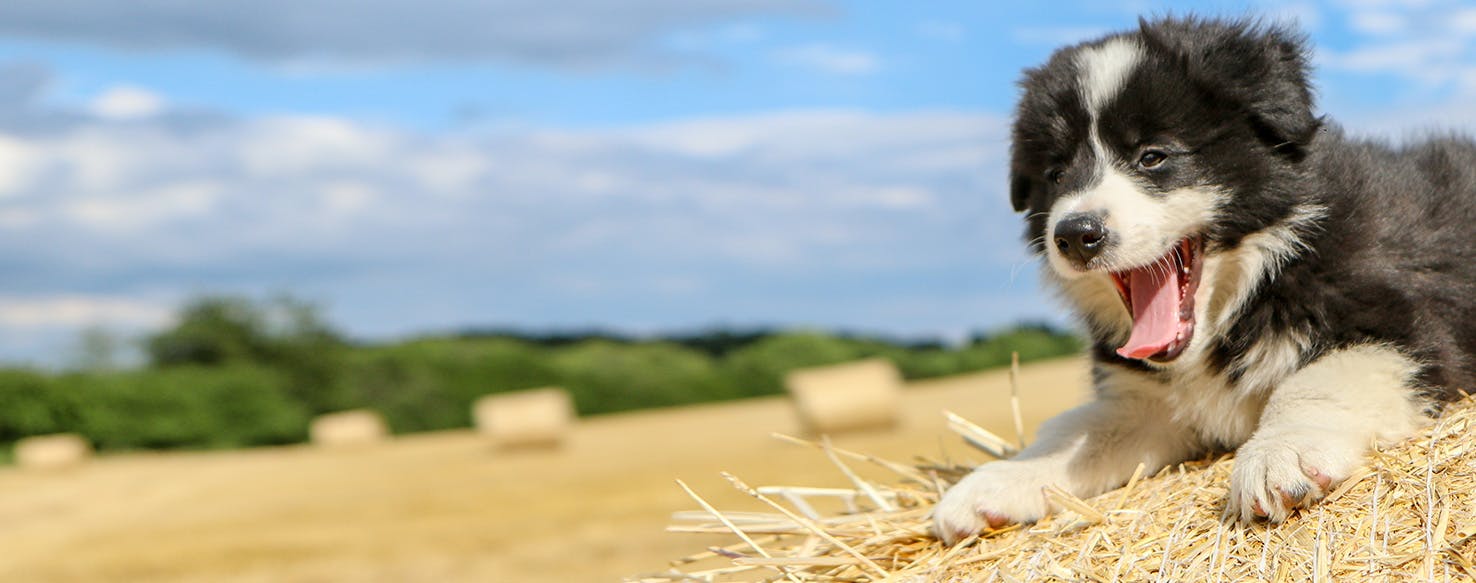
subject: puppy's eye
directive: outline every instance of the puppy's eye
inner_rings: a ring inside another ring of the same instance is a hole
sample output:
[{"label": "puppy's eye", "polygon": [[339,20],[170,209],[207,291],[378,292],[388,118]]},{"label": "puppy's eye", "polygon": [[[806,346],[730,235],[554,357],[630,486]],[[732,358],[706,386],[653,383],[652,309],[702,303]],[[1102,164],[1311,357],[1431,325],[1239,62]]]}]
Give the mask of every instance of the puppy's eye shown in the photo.
[{"label": "puppy's eye", "polygon": [[1148,169],[1152,169],[1162,165],[1169,155],[1161,150],[1146,150],[1140,157],[1138,164],[1141,168]]},{"label": "puppy's eye", "polygon": [[1060,184],[1064,177],[1065,171],[1059,168],[1052,168],[1046,172],[1045,177],[1048,181],[1054,184]]}]

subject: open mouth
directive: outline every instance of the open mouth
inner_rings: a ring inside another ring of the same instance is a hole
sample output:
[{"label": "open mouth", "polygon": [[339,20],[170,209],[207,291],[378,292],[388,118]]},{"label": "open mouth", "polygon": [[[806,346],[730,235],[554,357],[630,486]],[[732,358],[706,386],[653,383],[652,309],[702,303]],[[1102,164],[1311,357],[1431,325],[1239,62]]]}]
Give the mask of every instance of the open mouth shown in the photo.
[{"label": "open mouth", "polygon": [[1199,236],[1191,236],[1182,240],[1161,258],[1147,265],[1110,274],[1132,318],[1131,336],[1116,353],[1128,359],[1144,359],[1162,363],[1170,362],[1179,356],[1190,342],[1194,329],[1194,297],[1199,283],[1202,264],[1203,243]]}]

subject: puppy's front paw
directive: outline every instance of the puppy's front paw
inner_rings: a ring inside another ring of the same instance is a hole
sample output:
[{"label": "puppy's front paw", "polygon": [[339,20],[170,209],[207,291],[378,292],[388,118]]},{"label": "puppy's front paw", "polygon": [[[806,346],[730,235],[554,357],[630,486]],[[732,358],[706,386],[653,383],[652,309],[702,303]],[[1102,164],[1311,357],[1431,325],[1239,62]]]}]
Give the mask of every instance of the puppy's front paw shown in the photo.
[{"label": "puppy's front paw", "polygon": [[1045,464],[1021,461],[999,461],[982,465],[947,491],[933,510],[934,533],[947,544],[952,544],[986,528],[998,528],[1014,522],[1033,522],[1048,513],[1048,507],[1042,488],[1048,484],[1061,483],[1063,477]]},{"label": "puppy's front paw", "polygon": [[1290,429],[1254,437],[1237,450],[1231,476],[1227,514],[1246,522],[1262,517],[1278,524],[1288,518],[1294,509],[1306,507],[1321,499],[1337,484],[1347,477],[1360,461],[1363,453],[1361,449],[1344,445],[1340,435],[1330,435],[1326,430]]}]

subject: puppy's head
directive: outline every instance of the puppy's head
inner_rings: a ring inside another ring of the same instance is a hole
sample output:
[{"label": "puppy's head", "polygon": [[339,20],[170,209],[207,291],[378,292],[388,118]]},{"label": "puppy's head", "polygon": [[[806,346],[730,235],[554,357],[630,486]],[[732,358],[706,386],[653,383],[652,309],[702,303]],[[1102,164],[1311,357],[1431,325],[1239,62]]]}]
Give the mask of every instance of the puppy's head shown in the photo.
[{"label": "puppy's head", "polygon": [[1244,22],[1170,19],[1140,23],[1139,30],[1059,50],[1044,67],[1027,71],[1013,131],[1010,192],[1013,208],[1027,213],[1027,238],[1034,253],[1042,254],[1062,283],[1090,283],[1116,291],[1129,322],[1121,356],[1163,362],[1175,359],[1188,344],[1194,329],[1194,300],[1205,255],[1233,248],[1241,239],[1291,214],[1297,200],[1277,186],[1295,177],[1321,122],[1313,113],[1302,38],[1283,29]]}]

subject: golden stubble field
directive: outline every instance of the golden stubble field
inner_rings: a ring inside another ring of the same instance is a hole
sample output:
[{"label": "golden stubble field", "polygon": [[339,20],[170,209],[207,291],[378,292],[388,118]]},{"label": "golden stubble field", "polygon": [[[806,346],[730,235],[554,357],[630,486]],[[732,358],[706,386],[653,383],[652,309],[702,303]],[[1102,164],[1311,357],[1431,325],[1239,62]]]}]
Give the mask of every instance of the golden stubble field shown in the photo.
[{"label": "golden stubble field", "polygon": [[[71,470],[37,473],[0,468],[0,581],[302,582],[449,581],[617,581],[624,575],[664,568],[667,560],[698,551],[717,539],[663,532],[672,511],[696,508],[673,482],[680,477],[721,509],[759,509],[756,502],[733,490],[717,473],[728,470],[753,485],[847,486],[845,479],[819,452],[771,439],[770,432],[797,433],[799,424],[785,398],[765,399],[600,417],[581,424],[561,451],[498,453],[468,430],[408,436],[387,444],[348,451],[324,451],[305,446],[215,453],[114,456]],[[919,455],[984,460],[945,429],[939,410],[949,408],[1002,435],[1013,436],[1007,374],[1001,371],[912,383],[905,394],[901,426],[892,432],[837,435],[835,445],[903,462]],[[1086,362],[1072,359],[1027,366],[1022,371],[1022,401],[1027,428],[1086,397]],[[862,476],[890,479],[859,464]]]}]

